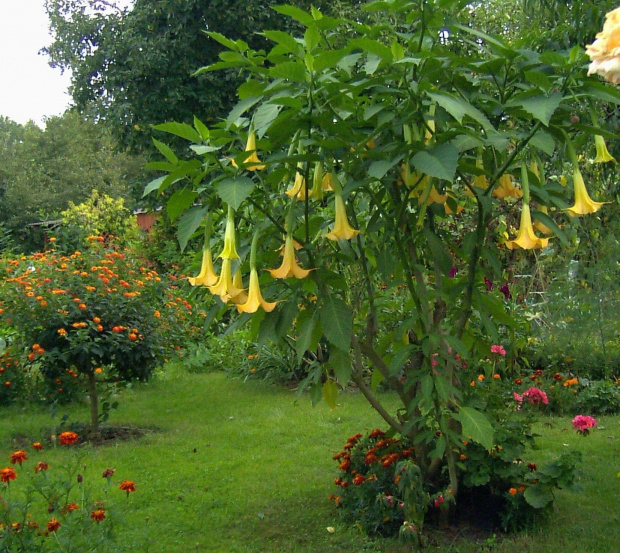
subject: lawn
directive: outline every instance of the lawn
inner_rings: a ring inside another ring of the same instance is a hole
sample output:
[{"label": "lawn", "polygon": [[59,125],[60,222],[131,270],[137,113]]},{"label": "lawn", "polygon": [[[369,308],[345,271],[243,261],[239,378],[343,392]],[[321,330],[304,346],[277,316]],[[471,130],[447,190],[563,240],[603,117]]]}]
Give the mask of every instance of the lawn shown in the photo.
[{"label": "lawn", "polygon": [[[115,484],[126,478],[136,481],[137,491],[127,497],[115,488],[110,493],[115,503],[121,506],[124,520],[120,540],[129,550],[168,553],[194,551],[254,553],[262,552],[374,552],[397,553],[408,550],[394,540],[368,539],[357,528],[344,526],[328,496],[335,491],[336,464],[331,458],[351,434],[384,425],[359,394],[341,394],[338,408],[332,412],[323,402],[313,408],[308,397],[297,398],[295,392],[258,382],[234,380],[221,373],[191,375],[177,368],[159,374],[152,382],[123,392],[119,408],[111,417],[109,424],[126,424],[154,430],[141,438],[88,449],[82,471],[92,484],[95,495],[104,493],[105,481],[100,474],[107,468],[116,468]],[[430,550],[461,552],[487,551],[518,552],[577,552],[600,553],[616,551],[620,538],[620,512],[617,499],[620,493],[620,417],[599,418],[599,428],[585,439],[573,431],[568,418],[545,418],[539,426],[541,449],[533,455],[540,461],[566,448],[576,448],[584,453],[582,493],[558,492],[557,511],[550,525],[540,530],[514,536],[475,534],[475,538],[464,539],[465,531],[432,532]],[[45,408],[1,408],[0,456],[8,467],[8,455],[26,440],[37,441],[56,421]],[[32,452],[29,464],[44,456],[51,468],[66,461],[71,452],[52,448],[40,453]],[[71,421],[87,420],[85,406],[66,409]]]}]

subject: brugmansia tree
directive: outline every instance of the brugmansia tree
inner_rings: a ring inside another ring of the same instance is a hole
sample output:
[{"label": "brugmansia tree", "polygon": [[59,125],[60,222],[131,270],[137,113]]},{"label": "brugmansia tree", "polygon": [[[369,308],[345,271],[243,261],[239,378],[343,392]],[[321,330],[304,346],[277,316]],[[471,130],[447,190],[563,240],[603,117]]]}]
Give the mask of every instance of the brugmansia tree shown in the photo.
[{"label": "brugmansia tree", "polygon": [[[557,222],[596,212],[604,203],[592,200],[582,177],[579,151],[612,136],[593,121],[574,123],[574,112],[596,114],[595,100],[620,104],[620,92],[586,74],[586,55],[578,46],[565,54],[519,49],[460,23],[456,15],[468,5],[463,0],[387,1],[368,4],[365,9],[384,12],[381,25],[365,25],[287,6],[276,7],[306,28],[300,37],[273,30],[263,33],[274,45],[268,52],[250,50],[244,42],[209,33],[229,50],[200,73],[235,67],[249,75],[238,91],[240,101],[222,124],[208,128],[196,118],[194,126],[166,123],[156,128],[190,140],[193,157],[183,161],[161,142],[155,143],[167,160],[150,166],[167,174],[151,182],[145,193],[172,191],[167,212],[178,221],[181,246],[198,231],[205,234],[202,269],[190,283],[205,288],[248,318],[259,340],[294,339],[298,358],[309,361],[309,386],[334,406],[338,387],[353,381],[394,432],[414,441],[414,458],[425,482],[445,475],[447,489],[458,495],[464,443],[472,440],[491,450],[496,422],[485,414],[485,400],[470,392],[471,368],[464,366],[497,344],[503,327],[515,324],[502,299],[486,292],[485,279],[501,276],[501,252],[545,248],[565,239]],[[395,413],[385,407],[375,392],[380,381],[391,388],[403,403]]]}]

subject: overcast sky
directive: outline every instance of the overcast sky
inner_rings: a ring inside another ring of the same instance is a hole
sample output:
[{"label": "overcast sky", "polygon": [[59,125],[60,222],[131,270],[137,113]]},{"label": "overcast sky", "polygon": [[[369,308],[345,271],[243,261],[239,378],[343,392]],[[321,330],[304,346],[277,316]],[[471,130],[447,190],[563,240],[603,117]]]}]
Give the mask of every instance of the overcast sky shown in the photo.
[{"label": "overcast sky", "polygon": [[0,114],[22,124],[30,120],[40,125],[46,116],[59,115],[63,113],[70,103],[71,99],[67,91],[69,84],[69,73],[61,75],[60,70],[50,68],[47,63],[47,57],[37,53],[41,48],[50,44],[48,29],[48,20],[43,5],[45,0],[0,0]]}]

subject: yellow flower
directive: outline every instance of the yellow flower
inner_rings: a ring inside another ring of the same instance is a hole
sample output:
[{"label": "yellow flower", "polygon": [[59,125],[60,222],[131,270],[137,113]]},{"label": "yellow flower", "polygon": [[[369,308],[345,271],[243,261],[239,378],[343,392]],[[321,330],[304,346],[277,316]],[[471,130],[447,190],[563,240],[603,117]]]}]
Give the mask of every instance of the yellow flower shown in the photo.
[{"label": "yellow flower", "polygon": [[295,177],[294,184],[290,188],[286,190],[286,194],[291,198],[296,197],[300,200],[305,200],[305,195],[307,191],[306,183],[303,174],[303,163],[298,163],[296,172]]},{"label": "yellow flower", "polygon": [[332,173],[331,172],[327,172],[323,175],[322,182],[322,187],[324,191],[332,191],[334,190]]},{"label": "yellow flower", "polygon": [[218,281],[218,275],[215,273],[212,260],[211,250],[208,247],[203,249],[203,256],[200,273],[195,277],[188,277],[189,283],[193,286],[201,285],[204,286],[212,286]]},{"label": "yellow flower", "polygon": [[536,235],[532,226],[530,208],[528,204],[524,204],[522,209],[520,225],[517,236],[514,240],[505,242],[506,247],[512,250],[517,249],[538,249],[547,247],[549,238],[541,238]]},{"label": "yellow flower", "polygon": [[[245,149],[246,152],[251,152],[250,154],[244,161],[245,168],[248,170],[261,170],[265,168],[265,164],[261,164],[260,160],[257,155],[256,150],[256,137],[255,132],[252,128],[249,132],[247,141]],[[236,163],[233,158],[232,164],[234,167],[238,167]]]},{"label": "yellow flower", "polygon": [[321,162],[316,162],[313,178],[313,185],[308,195],[309,199],[315,199],[319,200],[323,198],[323,191],[324,193],[323,182],[324,177],[323,174],[323,166]]},{"label": "yellow flower", "polygon": [[224,239],[224,246],[223,250],[218,257],[225,259],[238,259],[239,256],[236,250],[236,240],[234,216],[234,211],[231,206],[228,206],[227,222]]},{"label": "yellow flower", "polygon": [[244,291],[234,286],[232,279],[231,266],[231,259],[224,258],[222,263],[222,267],[219,279],[214,285],[208,287],[210,292],[214,295],[219,296],[223,303],[227,303],[228,300],[236,297]]},{"label": "yellow flower", "polygon": [[616,161],[614,157],[610,154],[608,150],[603,137],[599,135],[595,135],[594,139],[596,148],[596,156],[594,160],[595,163],[603,163],[611,161]]},{"label": "yellow flower", "polygon": [[336,193],[335,198],[335,222],[332,231],[326,234],[327,239],[336,241],[341,239],[350,240],[359,234],[359,231],[352,228],[349,223],[347,218],[345,205],[343,200],[341,194]]},{"label": "yellow flower", "polygon": [[[553,234],[553,231],[548,227],[539,221],[536,221],[533,225],[534,230],[539,232],[543,234],[549,234],[547,235]],[[548,210],[547,206],[539,206],[539,211],[547,215],[548,215]]]},{"label": "yellow flower", "polygon": [[[480,174],[475,177],[471,184],[472,187],[477,187],[485,190],[488,188],[489,184],[488,180],[485,174]],[[476,167],[484,171],[483,161],[481,156],[479,155],[476,161]],[[470,188],[466,186],[466,194],[470,197],[474,195]]]},{"label": "yellow flower", "polygon": [[239,268],[235,273],[232,281],[234,287],[241,291],[235,297],[231,297],[231,301],[236,304],[244,304],[247,300],[248,296],[244,289],[243,284],[242,274]]},{"label": "yellow flower", "polygon": [[589,196],[581,173],[577,167],[575,167],[573,177],[575,200],[575,202],[573,206],[567,209],[569,215],[576,217],[583,215],[594,213],[600,209],[606,202],[594,202]]},{"label": "yellow flower", "polygon": [[616,84],[620,84],[620,7],[608,13],[602,31],[596,35],[596,39],[593,44],[586,46],[586,53],[590,57],[591,61],[588,72],[588,76],[595,73],[600,75],[609,82]]},{"label": "yellow flower", "polygon": [[260,307],[267,312],[271,312],[276,306],[277,302],[268,302],[263,299],[260,289],[257,270],[252,267],[250,274],[250,279],[249,288],[246,301],[243,303],[238,303],[237,308],[239,312],[252,313],[256,312]]},{"label": "yellow flower", "polygon": [[507,197],[520,198],[523,196],[522,190],[518,189],[514,186],[513,179],[511,175],[505,172],[499,179],[498,183],[498,187],[495,188],[492,193],[493,196],[498,198],[503,199]]},{"label": "yellow flower", "polygon": [[305,278],[310,272],[310,270],[301,269],[297,263],[295,256],[294,240],[291,234],[286,235],[283,257],[282,265],[277,269],[270,269],[269,271],[274,278],[288,278],[293,276],[299,279]]}]

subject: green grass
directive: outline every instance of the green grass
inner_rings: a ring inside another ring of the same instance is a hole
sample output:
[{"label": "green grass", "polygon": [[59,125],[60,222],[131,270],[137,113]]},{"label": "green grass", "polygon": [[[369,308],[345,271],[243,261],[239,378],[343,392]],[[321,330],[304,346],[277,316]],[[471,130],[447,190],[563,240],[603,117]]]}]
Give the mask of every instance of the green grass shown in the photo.
[{"label": "green grass", "polygon": [[[308,398],[297,399],[294,392],[254,382],[233,380],[220,373],[201,375],[168,371],[149,384],[124,391],[119,410],[112,415],[110,424],[128,424],[159,429],[143,438],[88,450],[83,471],[97,494],[104,489],[103,469],[117,468],[114,480],[133,479],[138,490],[127,499],[121,491],[111,490],[115,502],[122,506],[124,521],[121,542],[132,545],[129,550],[167,553],[197,551],[234,553],[295,552],[374,552],[397,553],[408,550],[394,540],[372,540],[341,522],[337,512],[327,498],[335,489],[336,464],[331,458],[352,433],[384,425],[357,393],[342,394],[335,412],[322,403],[313,408]],[[476,542],[462,538],[458,533],[434,533],[432,550],[459,552],[490,551],[602,553],[616,551],[620,538],[620,512],[617,507],[620,493],[620,417],[601,418],[599,429],[586,439],[575,434],[566,418],[547,419],[539,427],[541,450],[534,453],[540,461],[565,448],[577,448],[584,453],[583,493],[559,492],[557,500],[558,511],[549,526],[540,531],[514,536],[497,536],[495,545],[491,536],[478,535]],[[31,408],[1,408],[0,455],[8,467],[8,456],[16,447],[18,434],[39,440],[43,429],[53,425],[47,410]],[[50,469],[65,461],[70,452],[53,448],[40,453],[33,452],[23,471],[41,457],[50,463]],[[71,407],[71,420],[86,420],[86,409]],[[328,526],[336,527],[335,534],[327,533]]]}]

